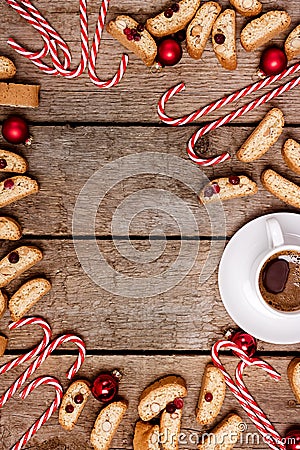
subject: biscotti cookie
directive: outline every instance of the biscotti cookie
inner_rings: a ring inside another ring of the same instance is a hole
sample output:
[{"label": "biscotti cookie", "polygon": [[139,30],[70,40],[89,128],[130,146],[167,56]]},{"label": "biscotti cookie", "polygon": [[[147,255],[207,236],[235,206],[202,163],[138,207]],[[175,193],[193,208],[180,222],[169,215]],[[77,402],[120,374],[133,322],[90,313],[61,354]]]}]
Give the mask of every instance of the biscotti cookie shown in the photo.
[{"label": "biscotti cookie", "polygon": [[41,260],[43,256],[41,250],[36,247],[30,246],[22,246],[11,252],[0,261],[0,288],[3,287],[33,266]]},{"label": "biscotti cookie", "polygon": [[284,117],[282,111],[277,108],[272,108],[265,116],[260,123],[244,143],[237,153],[237,157],[240,161],[247,162],[253,162],[261,157],[269,150],[271,146],[275,144],[283,131],[284,123]]},{"label": "biscotti cookie", "polygon": [[208,364],[205,369],[202,379],[202,383],[197,407],[196,412],[196,420],[202,425],[207,425],[211,423],[218,415],[224,402],[225,398],[226,386],[224,377],[221,371],[216,367],[212,364]]},{"label": "biscotti cookie", "polygon": [[143,25],[141,25],[132,18],[124,15],[120,15],[108,23],[107,27],[107,31],[125,47],[129,50],[133,51],[147,66],[152,66],[157,54],[157,47],[156,43],[150,34],[145,30]]},{"label": "biscotti cookie", "polygon": [[127,402],[123,401],[117,401],[111,403],[107,406],[102,409],[95,422],[94,427],[92,431],[90,439],[91,443],[95,450],[109,450],[112,439],[119,426],[128,407]]},{"label": "biscotti cookie", "polygon": [[300,175],[300,144],[294,140],[292,139],[288,139],[285,143],[283,148],[282,151],[282,155],[284,160],[288,167],[296,173]]},{"label": "biscotti cookie", "polygon": [[14,64],[11,60],[6,57],[2,56],[0,56],[0,80],[2,80],[9,79],[14,77],[16,73],[16,68]]},{"label": "biscotti cookie", "polygon": [[0,172],[5,172],[24,173],[27,171],[28,167],[27,161],[21,156],[12,152],[6,150],[0,149]]},{"label": "biscotti cookie", "polygon": [[262,9],[263,6],[261,2],[257,0],[229,0],[232,5],[236,10],[238,13],[244,16],[248,17],[255,16],[261,13]]},{"label": "biscotti cookie", "polygon": [[81,413],[88,399],[91,392],[90,385],[87,381],[83,380],[77,380],[70,385],[64,395],[62,401],[59,411],[59,422],[62,427],[70,432],[74,428]]},{"label": "biscotti cookie", "polygon": [[300,208],[300,188],[299,186],[283,177],[273,170],[271,169],[267,169],[262,173],[261,180],[264,187],[275,196],[284,202],[288,204],[297,208]]},{"label": "biscotti cookie", "polygon": [[163,450],[179,450],[179,438],[181,426],[182,414],[183,409],[176,409],[176,411],[172,413],[168,413],[165,409],[162,414],[160,420],[160,427],[161,445]]},{"label": "biscotti cookie", "polygon": [[236,12],[230,9],[226,9],[225,11],[220,14],[214,23],[212,31],[212,38],[213,48],[216,55],[220,63],[225,69],[230,70],[235,70],[237,66],[236,39]]},{"label": "biscotti cookie", "polygon": [[288,378],[293,391],[295,396],[298,403],[300,403],[300,358],[295,358],[289,363],[287,374],[288,372]]},{"label": "biscotti cookie", "polygon": [[186,40],[187,50],[190,56],[195,59],[200,59],[201,57],[212,29],[214,23],[221,11],[221,7],[217,2],[210,1],[202,5],[197,12],[194,18],[189,25],[187,29],[186,36]]},{"label": "biscotti cookie", "polygon": [[7,304],[8,300],[7,296],[1,289],[0,291],[0,318],[2,318],[7,308]]},{"label": "biscotti cookie", "polygon": [[211,181],[201,190],[198,196],[201,203],[205,204],[217,201],[222,201],[229,200],[234,198],[246,196],[253,195],[257,192],[258,188],[255,182],[254,183],[251,179],[244,175],[232,175],[228,177],[217,178]]},{"label": "biscotti cookie", "polygon": [[160,450],[160,444],[159,446],[160,438],[160,432],[159,425],[153,425],[149,423],[139,421],[136,423],[133,442],[133,450]]},{"label": "biscotti cookie", "polygon": [[227,450],[231,450],[234,446],[239,440],[244,426],[243,421],[238,415],[234,414],[230,414],[209,433],[205,433],[203,441],[198,447],[199,450],[214,450],[218,449]]},{"label": "biscotti cookie", "polygon": [[29,85],[10,83],[6,83],[2,82],[4,83],[0,83],[0,105],[5,106],[20,107],[24,107],[35,108],[39,106],[39,95],[40,85]]},{"label": "biscotti cookie", "polygon": [[0,356],[3,356],[7,347],[7,342],[8,342],[7,338],[3,337],[5,336],[0,336]]},{"label": "biscotti cookie", "polygon": [[40,299],[50,291],[51,287],[51,283],[47,279],[41,278],[36,278],[28,281],[19,288],[12,296],[9,301],[9,308],[12,320],[17,321],[21,319]]},{"label": "biscotti cookie", "polygon": [[20,239],[22,235],[22,231],[21,227],[17,221],[9,217],[2,216],[1,218],[0,216],[0,239],[5,240],[18,240]]},{"label": "biscotti cookie", "polygon": [[181,398],[186,397],[187,393],[186,384],[183,378],[176,376],[166,376],[147,387],[142,394],[139,401],[138,410],[140,418],[144,421],[149,421],[158,415],[165,408],[168,403],[173,402],[175,398]]},{"label": "biscotti cookie", "polygon": [[291,60],[296,57],[300,55],[300,24],[290,33],[285,42],[285,52],[288,59],[289,60]]},{"label": "biscotti cookie", "polygon": [[258,48],[268,42],[275,37],[281,32],[286,30],[289,26],[291,22],[291,19],[289,15],[286,11],[269,11],[260,17],[253,20],[245,26],[241,33],[241,41],[242,45],[246,51],[252,51]]},{"label": "biscotti cookie", "polygon": [[5,180],[0,183],[0,208],[8,205],[27,196],[38,192],[39,189],[38,184],[36,181],[26,176],[16,176]]},{"label": "biscotti cookie", "polygon": [[146,28],[153,36],[158,37],[164,37],[183,29],[192,19],[196,13],[200,5],[200,0],[182,0],[178,2],[173,4],[170,8],[153,18],[148,19],[146,23]]}]

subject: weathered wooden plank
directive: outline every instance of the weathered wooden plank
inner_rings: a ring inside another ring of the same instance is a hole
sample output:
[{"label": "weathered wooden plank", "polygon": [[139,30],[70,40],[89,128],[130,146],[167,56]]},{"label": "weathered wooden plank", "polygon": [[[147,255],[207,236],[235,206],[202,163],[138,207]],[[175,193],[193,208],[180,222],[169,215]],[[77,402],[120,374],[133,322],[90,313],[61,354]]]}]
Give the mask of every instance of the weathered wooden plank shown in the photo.
[{"label": "weathered wooden plank", "polygon": [[[5,214],[12,214],[20,220],[26,234],[59,236],[72,234],[72,221],[75,204],[82,189],[89,179],[88,195],[80,209],[82,226],[77,234],[94,234],[94,229],[90,227],[93,212],[88,210],[92,204],[100,204],[95,223],[95,235],[129,235],[145,236],[161,233],[159,229],[169,236],[192,236],[231,235],[247,222],[260,215],[277,211],[297,211],[267,193],[260,183],[260,173],[269,165],[296,182],[300,179],[284,166],[280,152],[286,137],[292,137],[300,141],[300,130],[296,128],[286,128],[278,143],[261,159],[251,164],[241,163],[233,156],[254,127],[225,127],[213,132],[201,140],[199,148],[205,155],[222,153],[226,149],[233,155],[232,159],[214,168],[200,169],[186,156],[185,145],[191,129],[184,129],[141,127],[31,127],[34,143],[31,149],[19,149],[28,157],[30,168],[28,172],[39,180],[41,189],[38,195],[32,196],[2,210]],[[245,173],[258,183],[259,191],[255,196],[236,199],[224,203],[224,214],[217,209],[217,220],[209,218],[209,213],[198,202],[197,193],[210,177],[227,176],[232,173]],[[128,233],[125,226],[126,222],[130,225]],[[226,229],[223,224],[225,219]]]},{"label": "weathered wooden plank", "polygon": [[[191,111],[252,82],[261,54],[260,49],[252,54],[246,53],[238,42],[238,70],[231,73],[221,68],[216,59],[209,43],[200,62],[189,58],[186,51],[180,64],[156,74],[151,73],[134,55],[130,55],[130,63],[126,76],[119,86],[110,90],[100,90],[90,83],[87,73],[77,80],[68,81],[60,77],[54,78],[43,74],[29,61],[13,52],[6,44],[7,39],[12,36],[30,49],[40,49],[41,41],[36,32],[2,1],[0,7],[0,17],[6,18],[1,21],[0,52],[12,57],[18,66],[17,81],[41,83],[41,107],[34,111],[26,111],[27,117],[34,121],[111,122],[158,122],[156,110],[158,100],[165,90],[183,80],[187,86],[187,91],[171,101],[167,111],[173,115],[180,115]],[[78,3],[68,0],[62,5],[58,2],[51,2],[51,7],[46,0],[40,0],[37,5],[70,45],[74,58],[74,68],[78,62],[80,45]],[[124,1],[121,6],[117,0],[112,0],[109,13],[108,20],[121,13],[132,14],[137,20],[142,21],[164,8],[167,2],[161,0],[156,2],[146,1],[142,5],[136,0]],[[99,73],[104,80],[112,76],[118,65],[119,58],[124,49],[104,31],[98,64]],[[300,104],[296,89],[273,102],[283,109],[286,115],[287,123],[295,123],[299,114]],[[299,21],[297,0],[277,2],[276,8],[285,8],[292,16],[291,30]],[[91,39],[94,32],[99,2],[93,1],[89,7],[90,27]],[[255,111],[240,119],[241,122],[257,121],[265,109],[263,106],[260,111]],[[16,109],[1,108],[0,119]],[[238,15],[238,31],[245,23],[245,19]],[[285,36],[281,35],[273,42],[282,45]],[[220,117],[220,112],[211,114],[211,119]],[[270,9],[269,2],[265,1],[265,10]],[[224,114],[233,108],[229,107],[224,109]],[[223,0],[222,4],[228,6]]]},{"label": "weathered wooden plank", "polygon": [[[99,241],[98,245],[102,258],[96,253],[91,241],[84,241],[84,253],[89,255],[87,271],[92,278],[87,275],[77,258],[72,241],[66,240],[35,240],[25,241],[37,245],[44,251],[44,260],[23,276],[6,288],[10,296],[25,279],[42,274],[48,277],[53,285],[52,291],[31,309],[30,315],[40,315],[49,320],[55,335],[64,332],[78,332],[86,341],[88,349],[125,351],[129,350],[174,351],[210,351],[212,344],[224,335],[225,331],[236,326],[226,312],[219,295],[216,271],[225,243],[221,241],[210,243],[206,241],[167,241],[164,249],[164,242],[155,242],[149,252],[149,241],[132,241],[132,247],[128,246],[128,241]],[[7,311],[1,322],[1,331],[9,336],[9,349],[27,349],[32,341],[32,328],[8,332],[9,315]],[[300,345],[286,346],[271,345],[261,342],[260,349],[270,351],[300,350]],[[203,283],[199,279],[202,270],[206,276],[212,275]],[[1,254],[5,254],[8,248],[14,248],[13,244],[2,246]],[[110,266],[110,270],[103,262],[103,260]]]},{"label": "weathered wooden plank", "polygon": [[[129,400],[129,408],[116,434],[111,449],[132,449],[132,443],[134,424],[138,418],[137,411],[138,398],[145,387],[159,377],[172,373],[179,374],[186,379],[188,390],[188,396],[185,402],[183,417],[181,444],[185,449],[196,449],[195,442],[201,438],[201,433],[205,431],[195,420],[195,411],[204,367],[209,360],[207,356],[92,356],[88,357],[80,372],[80,376],[92,380],[100,371],[112,369],[118,367],[123,371],[124,377],[120,385],[120,394]],[[274,366],[282,375],[282,379],[275,387],[275,382],[259,369],[248,370],[245,376],[246,383],[251,391],[279,432],[283,435],[290,426],[299,423],[299,409],[295,403],[293,394],[289,386],[286,374],[289,358],[267,358],[268,362]],[[90,398],[73,432],[67,432],[60,428],[56,413],[28,444],[28,448],[33,448],[37,450],[81,450],[90,449],[89,436],[95,419],[101,407],[95,399]],[[53,396],[52,390],[46,387],[41,387],[26,400],[22,402],[17,395],[5,405],[1,413],[0,422],[1,441],[3,450],[8,450],[33,421],[38,417],[52,400]],[[254,427],[230,392],[227,391],[225,402],[217,422],[228,413],[234,411],[241,415],[245,421],[247,429],[240,442],[235,446],[236,450],[250,448],[254,450],[267,448]],[[49,374],[59,378],[66,387],[65,370],[74,362],[74,357],[62,356],[55,356],[45,362],[43,366],[35,375]],[[4,376],[1,384],[3,392],[13,382],[16,376],[16,372],[11,372]],[[226,365],[232,373],[238,359],[225,357]]]}]

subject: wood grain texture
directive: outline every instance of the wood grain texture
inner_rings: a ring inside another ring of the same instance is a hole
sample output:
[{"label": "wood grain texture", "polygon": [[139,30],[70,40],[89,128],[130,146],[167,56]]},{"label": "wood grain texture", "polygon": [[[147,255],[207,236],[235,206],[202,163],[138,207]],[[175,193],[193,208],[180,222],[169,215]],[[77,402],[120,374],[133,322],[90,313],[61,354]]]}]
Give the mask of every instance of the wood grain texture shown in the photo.
[{"label": "wood grain texture", "polygon": [[[213,235],[231,236],[244,224],[258,216],[276,211],[297,211],[274,197],[263,188],[260,182],[260,176],[265,167],[271,167],[299,184],[300,178],[284,165],[281,154],[281,149],[286,139],[290,137],[300,141],[300,129],[287,127],[278,142],[259,160],[252,163],[241,163],[234,155],[252,131],[254,127],[227,127],[214,131],[199,142],[199,149],[204,155],[219,154],[225,150],[231,151],[232,159],[218,166],[202,170],[187,158],[185,147],[187,139],[191,133],[191,128],[180,129],[153,127],[85,127],[34,126],[30,129],[34,137],[34,143],[30,149],[20,148],[29,160],[29,174],[37,179],[40,185],[40,193],[2,209],[3,213],[12,215],[19,220],[26,234],[42,236],[63,236],[72,234],[72,222],[75,204],[81,191],[91,176],[99,178],[89,184],[90,188],[81,213],[82,226],[79,234],[83,235],[96,233],[96,236],[127,235],[123,224],[129,222],[129,235],[144,236],[160,234],[159,229],[169,236],[209,236]],[[257,183],[260,189],[256,195],[223,202],[224,214],[215,216],[198,203],[197,193],[208,180],[222,176],[228,176],[233,173],[247,175]],[[92,218],[89,209],[95,202],[96,213],[95,228],[90,226]],[[226,231],[222,225],[221,216],[226,222]],[[1,147],[10,148],[2,141]]]},{"label": "wood grain texture", "polygon": [[[119,394],[129,400],[129,407],[111,445],[111,449],[132,449],[132,444],[134,425],[138,418],[137,411],[138,399],[145,387],[159,377],[170,374],[177,374],[183,376],[187,383],[188,393],[184,407],[182,428],[181,447],[189,450],[196,449],[195,443],[207,429],[200,426],[195,419],[195,412],[204,368],[210,358],[205,356],[161,356],[88,356],[80,372],[80,376],[92,380],[100,371],[118,368],[122,370],[124,377],[121,382]],[[287,380],[286,369],[291,358],[267,358],[267,362],[283,375],[281,381],[276,383],[262,371],[258,369],[247,370],[244,379],[253,395],[282,435],[292,426],[296,424],[299,418],[299,409]],[[65,431],[59,426],[57,412],[49,421],[32,439],[27,447],[37,450],[90,450],[89,437],[94,422],[102,405],[91,397],[87,403],[77,424],[72,432]],[[1,449],[8,450],[36,418],[42,413],[53,397],[53,390],[44,386],[39,389],[24,401],[20,400],[17,395],[7,403],[1,412],[0,423]],[[228,389],[225,402],[215,423],[219,422],[227,413],[234,411],[242,416],[247,427],[242,439],[234,449],[266,449],[265,445],[256,434],[256,430]],[[45,362],[35,375],[54,375],[67,387],[65,371],[74,362],[74,356],[53,356]],[[1,385],[3,390],[9,387],[16,377],[18,370],[7,374]],[[228,371],[233,372],[237,362],[236,358],[222,357]],[[8,358],[1,358],[4,363]]]},{"label": "wood grain texture", "polygon": [[[243,50],[238,39],[238,70],[230,73],[220,67],[209,42],[200,61],[196,61],[190,58],[185,49],[183,58],[180,64],[153,75],[134,55],[130,54],[130,64],[124,79],[118,87],[108,90],[100,90],[90,82],[87,73],[78,79],[69,81],[60,77],[54,78],[43,74],[29,61],[18,55],[7,46],[6,42],[9,37],[13,37],[23,45],[30,49],[41,49],[41,41],[39,34],[2,1],[0,7],[0,16],[6,18],[1,25],[0,52],[13,58],[18,70],[16,81],[41,83],[41,103],[38,111],[25,111],[29,119],[36,121],[70,122],[144,122],[159,122],[156,110],[158,100],[165,90],[181,81],[186,83],[187,91],[171,101],[167,111],[173,115],[182,115],[202,106],[252,82],[259,62],[262,48],[250,55]],[[37,5],[50,22],[67,41],[73,54],[73,66],[78,65],[80,43],[78,3],[71,0],[66,0],[63,5],[54,1],[50,8],[47,0],[40,0]],[[144,22],[149,16],[154,15],[165,8],[166,2],[162,0],[154,2],[147,0],[142,3],[136,0],[126,0],[121,3],[116,0],[112,0],[107,20],[111,19],[122,13],[133,15],[138,21]],[[104,31],[97,67],[100,77],[105,80],[114,74],[124,48]],[[296,89],[271,103],[282,108],[286,116],[287,123],[295,123],[295,118],[299,116],[300,106],[299,96]],[[286,9],[293,18],[289,31],[299,22],[297,0],[277,2],[275,6],[264,0],[264,11],[269,10],[273,7]],[[99,5],[98,0],[89,1],[90,40],[93,36]],[[267,110],[263,107],[238,120],[244,123],[257,121]],[[4,108],[0,110],[0,119],[16,109]],[[288,32],[271,42],[282,45]],[[246,19],[238,15],[238,34]],[[220,112],[210,115],[211,119],[220,117]],[[228,6],[228,2],[221,0],[222,6]],[[233,108],[224,108],[224,114]]]}]

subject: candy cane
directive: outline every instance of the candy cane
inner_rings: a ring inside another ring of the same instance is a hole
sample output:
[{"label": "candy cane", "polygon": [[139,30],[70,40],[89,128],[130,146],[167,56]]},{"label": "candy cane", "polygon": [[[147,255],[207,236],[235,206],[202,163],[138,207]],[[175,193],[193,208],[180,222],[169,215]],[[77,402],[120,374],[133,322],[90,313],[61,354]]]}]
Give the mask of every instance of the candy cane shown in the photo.
[{"label": "candy cane", "polygon": [[[253,422],[258,430],[263,436],[265,440],[268,444],[273,450],[278,450],[278,447],[270,434],[260,419],[252,409],[251,405],[245,397],[230,375],[226,371],[219,358],[218,354],[221,348],[226,348],[234,351],[242,360],[246,365],[251,365],[254,360],[255,364],[265,370],[268,369],[273,370],[268,364],[261,360],[257,360],[252,358],[249,358],[248,355],[235,344],[233,342],[221,340],[216,343],[212,348],[212,360],[215,366],[219,368],[223,375],[226,383],[229,388],[249,417]],[[273,376],[275,376],[275,373],[278,380],[280,376],[277,372],[273,371]]]},{"label": "candy cane", "polygon": [[124,54],[122,56],[118,71],[110,80],[105,81],[101,81],[97,76],[95,69],[103,30],[105,25],[105,21],[109,5],[109,0],[103,0],[101,6],[97,22],[96,29],[94,37],[90,55],[88,63],[88,70],[89,76],[91,80],[94,84],[100,88],[109,88],[116,85],[120,82],[124,75],[126,71],[128,63],[128,55]]},{"label": "candy cane", "polygon": [[220,99],[190,114],[188,114],[179,118],[172,118],[166,114],[165,109],[167,102],[174,96],[185,90],[185,84],[181,83],[169,89],[161,98],[158,104],[158,114],[160,119],[165,123],[172,126],[182,126],[191,123],[208,114],[225,106],[257,91],[299,71],[300,69],[300,63],[296,63],[279,74],[267,77],[231,94]]},{"label": "candy cane", "polygon": [[209,132],[231,122],[241,116],[265,103],[294,88],[300,84],[300,77],[297,77],[292,80],[247,104],[235,111],[211,123],[208,123],[193,134],[188,143],[187,151],[190,158],[195,162],[201,166],[206,166],[215,165],[230,158],[229,152],[223,153],[220,157],[206,159],[200,158],[194,151],[195,146],[199,138],[200,138]]},{"label": "candy cane", "polygon": [[53,64],[56,69],[59,73],[65,77],[70,79],[78,77],[82,74],[85,69],[87,65],[89,49],[88,46],[88,26],[87,7],[86,0],[80,0],[80,19],[81,41],[81,59],[79,64],[77,68],[73,70],[68,70],[62,66],[59,60],[57,51],[56,46],[56,39],[50,41],[50,51],[52,59]]},{"label": "candy cane", "polygon": [[[252,409],[259,418],[264,425],[266,429],[274,439],[277,444],[279,445],[280,449],[284,450],[286,449],[285,445],[282,441],[281,437],[273,425],[251,395],[244,383],[243,378],[243,373],[247,365],[246,365],[244,361],[240,361],[236,369],[236,381],[239,388],[243,395],[251,406]],[[270,374],[273,379],[277,380],[281,379],[277,372],[270,366],[268,368],[267,366],[263,369]],[[255,359],[251,364],[251,366],[255,365],[259,365],[259,360]]]},{"label": "candy cane", "polygon": [[68,334],[59,337],[52,341],[50,345],[43,350],[43,351],[31,365],[29,366],[0,398],[0,409],[28,379],[41,365],[45,360],[56,348],[66,342],[71,342],[77,345],[79,350],[79,354],[75,362],[69,370],[67,374],[68,379],[72,379],[78,371],[84,361],[86,352],[85,345],[82,339],[74,335]]},{"label": "candy cane", "polygon": [[59,407],[63,396],[63,390],[61,385],[58,380],[52,377],[46,376],[48,377],[41,377],[37,379],[32,382],[22,391],[20,395],[23,400],[29,395],[37,388],[42,385],[49,385],[54,387],[56,392],[55,398],[51,405],[41,416],[28,430],[22,437],[10,450],[20,450],[31,438],[49,419],[52,415]]}]

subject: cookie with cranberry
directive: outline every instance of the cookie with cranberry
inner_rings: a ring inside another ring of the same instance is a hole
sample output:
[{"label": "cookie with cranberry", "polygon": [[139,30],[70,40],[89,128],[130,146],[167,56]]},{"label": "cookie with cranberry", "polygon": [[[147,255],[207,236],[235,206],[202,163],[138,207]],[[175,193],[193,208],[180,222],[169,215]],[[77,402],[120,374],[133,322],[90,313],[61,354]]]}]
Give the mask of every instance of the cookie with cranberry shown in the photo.
[{"label": "cookie with cranberry", "polygon": [[107,31],[124,46],[124,47],[133,52],[148,66],[152,66],[157,54],[157,45],[153,38],[144,27],[143,25],[138,23],[132,17],[121,15],[108,23],[107,27]]},{"label": "cookie with cranberry", "polygon": [[207,425],[214,421],[218,415],[221,409],[225,399],[226,386],[224,377],[221,371],[216,367],[212,364],[208,364],[205,369],[202,379],[202,381],[196,413],[196,420],[202,425]]},{"label": "cookie with cranberry", "polygon": [[236,37],[236,12],[230,9],[226,9],[225,11],[221,13],[215,21],[213,26],[212,33],[212,38],[213,48],[216,55],[220,63],[225,69],[230,70],[235,70],[237,67]]},{"label": "cookie with cranberry", "polygon": [[0,288],[4,287],[10,282],[16,278],[42,260],[43,256],[42,252],[39,248],[32,246],[22,246],[12,251],[1,260],[0,261]]},{"label": "cookie with cranberry", "polygon": [[163,450],[179,450],[179,437],[181,428],[182,414],[183,410],[182,409],[176,409],[174,412],[165,410],[162,413],[160,420],[160,427],[161,445]]},{"label": "cookie with cranberry", "polygon": [[91,392],[90,385],[87,381],[83,380],[77,380],[70,385],[64,395],[62,401],[59,411],[59,422],[62,427],[70,432],[74,428],[81,413],[88,399]]},{"label": "cookie with cranberry", "polygon": [[160,38],[177,32],[185,28],[187,25],[193,18],[197,11],[200,5],[200,0],[181,0],[181,1],[173,3],[170,7],[153,18],[148,19],[146,23],[146,27],[149,32],[154,36]]},{"label": "cookie with cranberry", "polygon": [[25,173],[28,169],[28,165],[26,159],[21,156],[15,153],[11,152],[7,150],[0,149],[0,172]]},{"label": "cookie with cranberry", "polygon": [[38,192],[39,188],[37,182],[29,177],[25,176],[16,176],[6,179],[0,183],[0,208],[8,205],[27,196]]},{"label": "cookie with cranberry", "polygon": [[246,17],[256,16],[257,15],[261,13],[262,9],[263,6],[261,2],[257,0],[229,0],[232,5],[238,13]]},{"label": "cookie with cranberry", "polygon": [[221,11],[221,7],[217,2],[209,1],[201,6],[197,12],[194,18],[190,23],[187,29],[186,38],[187,50],[190,56],[195,59],[200,59],[201,57],[212,29],[214,23]]},{"label": "cookie with cranberry", "polygon": [[257,184],[245,175],[232,175],[228,177],[217,178],[211,181],[201,190],[198,196],[201,203],[205,204],[217,201],[222,201],[229,200],[234,198],[246,196],[250,195],[254,195],[258,190]]}]

